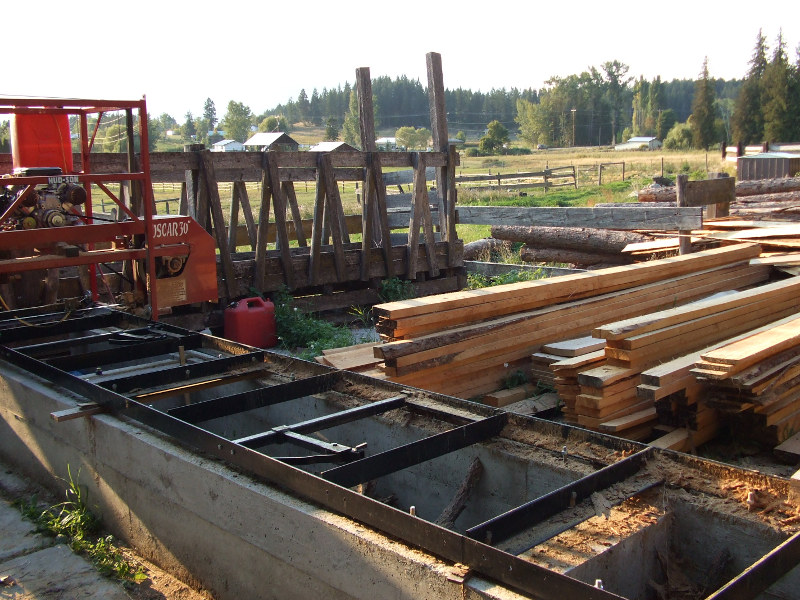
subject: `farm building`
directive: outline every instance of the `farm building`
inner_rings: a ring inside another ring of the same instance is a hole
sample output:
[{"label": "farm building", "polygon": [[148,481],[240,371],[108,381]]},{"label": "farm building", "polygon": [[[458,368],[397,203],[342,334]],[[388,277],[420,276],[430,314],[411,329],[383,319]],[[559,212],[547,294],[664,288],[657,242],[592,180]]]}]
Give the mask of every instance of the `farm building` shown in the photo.
[{"label": "farm building", "polygon": [[737,162],[737,181],[747,180],[764,179],[786,177],[793,177],[800,172],[800,154],[785,152],[764,152],[756,155],[738,157]]},{"label": "farm building", "polygon": [[615,146],[615,150],[635,150],[642,149],[643,146],[646,146],[648,150],[655,150],[661,148],[662,142],[654,137],[638,136],[630,138],[627,142]]},{"label": "farm building", "polygon": [[260,132],[255,134],[244,143],[245,149],[252,151],[281,150],[282,151],[297,151],[299,147],[298,143],[286,133],[280,132]]},{"label": "farm building", "polygon": [[218,142],[217,142],[212,145],[211,151],[216,152],[236,152],[244,150],[244,145],[236,140],[224,139]]},{"label": "farm building", "polygon": [[358,149],[357,149],[343,141],[324,141],[312,146],[308,151],[315,152],[358,152]]}]

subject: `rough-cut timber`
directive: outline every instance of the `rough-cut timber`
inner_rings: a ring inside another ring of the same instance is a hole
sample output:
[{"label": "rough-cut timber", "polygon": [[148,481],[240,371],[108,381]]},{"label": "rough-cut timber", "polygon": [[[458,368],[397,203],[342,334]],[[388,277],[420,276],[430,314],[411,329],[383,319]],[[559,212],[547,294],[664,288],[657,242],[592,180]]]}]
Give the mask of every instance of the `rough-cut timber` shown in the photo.
[{"label": "rough-cut timber", "polygon": [[605,228],[625,230],[651,230],[670,231],[678,229],[698,229],[702,227],[702,208],[697,207],[679,208],[649,208],[645,206],[621,209],[613,208],[593,208],[579,207],[559,208],[480,206],[460,206],[457,210],[457,222],[462,224],[506,225]]},{"label": "rough-cut timber", "polygon": [[[741,244],[695,253],[690,256],[673,257],[644,263],[561,277],[553,279],[524,282],[474,290],[469,290],[435,297],[419,298],[382,304],[374,307],[374,314],[379,317],[392,320],[450,310],[468,310],[459,318],[461,323],[517,312],[551,304],[596,295],[705,269],[755,258],[760,254],[760,247],[755,244]],[[490,303],[489,312],[481,310]]]},{"label": "rough-cut timber", "polygon": [[[651,241],[653,237],[633,232],[604,229],[594,229],[574,227],[547,227],[537,226],[529,227],[496,225],[491,228],[491,234],[493,238],[515,242],[522,242],[531,248],[575,250],[582,253],[617,254],[629,244]],[[574,262],[565,260],[558,262]]]}]

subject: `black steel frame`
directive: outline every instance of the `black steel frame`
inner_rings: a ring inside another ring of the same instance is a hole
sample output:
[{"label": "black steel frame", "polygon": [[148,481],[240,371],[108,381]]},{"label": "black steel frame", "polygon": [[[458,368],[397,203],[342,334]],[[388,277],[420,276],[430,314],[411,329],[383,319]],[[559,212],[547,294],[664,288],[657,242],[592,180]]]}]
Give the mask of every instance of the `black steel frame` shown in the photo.
[{"label": "black steel frame", "polygon": [[[392,397],[329,415],[282,427],[234,441],[199,427],[196,423],[329,390],[346,379],[368,385],[370,378],[336,371],[163,411],[124,395],[160,387],[180,389],[188,380],[245,369],[263,372],[269,367],[270,354],[204,335],[202,343],[235,356],[213,359],[201,365],[187,365],[95,384],[63,370],[66,361],[45,361],[35,358],[49,343],[31,344],[15,349],[3,344],[31,337],[31,327],[2,328],[3,322],[15,318],[13,311],[0,317],[0,357],[8,363],[50,381],[118,415],[134,419],[200,451],[219,458],[267,482],[281,486],[307,500],[351,518],[445,559],[469,566],[470,570],[537,598],[552,600],[571,598],[608,600],[621,597],[526,561],[493,545],[561,511],[573,500],[582,498],[637,473],[654,450],[632,443],[627,445],[638,450],[635,454],[473,528],[465,536],[377,501],[348,488],[498,436],[510,418],[505,412],[482,409],[486,416],[436,435],[362,459],[364,448],[325,443],[305,434],[399,408],[414,409],[416,404],[409,399],[419,391],[385,382],[375,382],[376,388],[396,392]],[[708,599],[754,598],[752,591],[775,581],[797,562],[799,536],[795,536],[754,565],[756,576],[746,572]],[[95,309],[66,320],[38,333],[48,336],[110,326],[133,330],[155,326],[152,322],[108,309]],[[280,439],[312,448],[322,454],[275,459],[253,449]],[[291,465],[341,461],[346,463],[323,472],[321,478]],[[52,343],[52,348],[64,350],[74,343],[105,341],[108,336],[101,334]],[[158,323],[160,327],[196,344],[198,335]],[[444,410],[442,420],[452,420],[452,414]],[[423,410],[434,415],[437,410],[428,405]],[[561,428],[566,439],[570,429]],[[442,396],[444,404],[455,402]]]}]

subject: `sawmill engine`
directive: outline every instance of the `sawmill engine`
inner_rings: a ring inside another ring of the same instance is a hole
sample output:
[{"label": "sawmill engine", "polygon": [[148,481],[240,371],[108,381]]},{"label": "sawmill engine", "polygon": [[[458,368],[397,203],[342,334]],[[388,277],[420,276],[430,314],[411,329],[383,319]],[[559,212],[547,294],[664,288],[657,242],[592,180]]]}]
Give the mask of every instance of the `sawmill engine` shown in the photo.
[{"label": "sawmill engine", "polygon": [[[62,181],[68,177],[61,177],[59,168],[59,175],[56,182],[30,189],[3,225],[3,229],[8,230],[30,229],[76,225],[80,223],[81,206],[87,201],[87,193],[84,187],[76,183]],[[4,186],[0,192],[0,214],[4,214],[25,192],[26,186]]]}]

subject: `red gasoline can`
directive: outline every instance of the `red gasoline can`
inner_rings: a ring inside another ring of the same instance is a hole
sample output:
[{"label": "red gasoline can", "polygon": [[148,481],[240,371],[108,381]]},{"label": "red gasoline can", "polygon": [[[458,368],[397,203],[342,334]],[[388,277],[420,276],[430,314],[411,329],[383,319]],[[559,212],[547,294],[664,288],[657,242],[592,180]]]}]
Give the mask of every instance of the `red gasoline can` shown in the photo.
[{"label": "red gasoline can", "polygon": [[11,139],[13,168],[50,167],[60,167],[65,175],[73,172],[73,158],[70,135],[69,118],[67,114],[38,114],[20,113],[11,115]]},{"label": "red gasoline can", "polygon": [[224,312],[224,334],[226,338],[244,344],[260,348],[269,348],[277,345],[278,341],[276,331],[275,310],[274,305],[270,300],[265,300],[259,297],[251,297],[231,304]]}]

